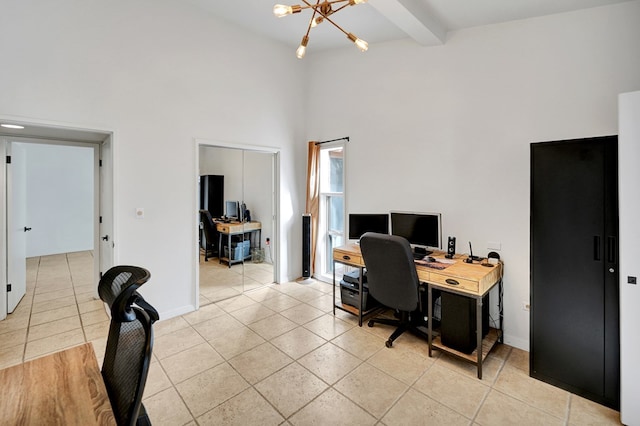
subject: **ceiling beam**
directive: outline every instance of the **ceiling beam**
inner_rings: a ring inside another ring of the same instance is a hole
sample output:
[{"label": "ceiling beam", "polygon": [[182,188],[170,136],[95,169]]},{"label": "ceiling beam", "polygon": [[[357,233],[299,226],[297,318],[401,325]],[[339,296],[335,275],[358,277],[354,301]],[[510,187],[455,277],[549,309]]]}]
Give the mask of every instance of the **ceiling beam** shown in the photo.
[{"label": "ceiling beam", "polygon": [[440,45],[444,43],[446,38],[446,29],[442,23],[431,14],[428,13],[423,1],[417,0],[369,0],[368,4],[374,8],[418,43],[425,46]]}]

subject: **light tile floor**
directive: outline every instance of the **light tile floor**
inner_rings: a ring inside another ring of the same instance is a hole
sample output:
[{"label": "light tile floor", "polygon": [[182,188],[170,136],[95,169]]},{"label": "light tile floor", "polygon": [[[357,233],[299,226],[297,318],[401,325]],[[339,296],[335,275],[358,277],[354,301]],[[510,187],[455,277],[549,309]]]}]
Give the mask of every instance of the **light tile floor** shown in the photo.
[{"label": "light tile floor", "polygon": [[[484,380],[478,380],[473,366],[438,353],[432,358],[427,357],[426,343],[410,335],[402,335],[390,350],[383,345],[391,330],[384,326],[358,327],[355,317],[339,311],[332,315],[331,285],[316,282],[306,285],[291,283],[272,285],[202,307],[199,311],[155,323],[154,355],[143,401],[154,425],[321,425],[342,424],[365,425],[557,425],[619,424],[619,413],[529,377],[527,352],[504,345],[497,346],[484,363]],[[92,341],[99,360],[103,358],[108,322],[102,303],[94,299],[94,285],[91,281],[91,253],[74,253],[28,259],[28,291],[16,311],[0,324],[0,369],[87,341]]]},{"label": "light tile floor", "polygon": [[199,263],[200,295],[199,305],[202,306],[242,294],[245,291],[255,289],[274,282],[274,274],[273,265],[266,261],[259,263],[254,263],[250,261],[234,264],[230,267],[225,263],[221,263],[217,257],[205,261],[202,249]]}]

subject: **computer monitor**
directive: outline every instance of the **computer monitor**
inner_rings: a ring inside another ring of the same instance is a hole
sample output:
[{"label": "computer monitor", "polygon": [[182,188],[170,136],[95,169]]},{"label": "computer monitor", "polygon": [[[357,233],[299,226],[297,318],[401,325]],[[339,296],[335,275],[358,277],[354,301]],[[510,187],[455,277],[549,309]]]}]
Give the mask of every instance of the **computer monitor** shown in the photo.
[{"label": "computer monitor", "polygon": [[237,201],[226,201],[225,204],[225,213],[226,217],[238,219],[240,217],[239,212],[239,202]]},{"label": "computer monitor", "polygon": [[416,253],[429,252],[433,250],[442,248],[441,237],[441,215],[437,213],[392,212],[390,213],[391,221],[391,233],[406,238],[412,246]]},{"label": "computer monitor", "polygon": [[389,214],[349,214],[349,233],[348,235],[350,240],[359,240],[362,235],[367,232],[373,232],[385,234],[389,234]]}]

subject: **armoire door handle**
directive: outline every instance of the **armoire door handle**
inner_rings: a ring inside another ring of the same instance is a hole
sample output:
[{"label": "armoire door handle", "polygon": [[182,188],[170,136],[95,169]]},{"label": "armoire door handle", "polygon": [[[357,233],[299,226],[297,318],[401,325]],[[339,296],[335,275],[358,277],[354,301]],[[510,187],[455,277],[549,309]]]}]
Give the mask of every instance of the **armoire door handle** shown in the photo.
[{"label": "armoire door handle", "polygon": [[616,263],[617,261],[617,241],[616,237],[610,235],[607,239],[607,261],[610,263]]}]

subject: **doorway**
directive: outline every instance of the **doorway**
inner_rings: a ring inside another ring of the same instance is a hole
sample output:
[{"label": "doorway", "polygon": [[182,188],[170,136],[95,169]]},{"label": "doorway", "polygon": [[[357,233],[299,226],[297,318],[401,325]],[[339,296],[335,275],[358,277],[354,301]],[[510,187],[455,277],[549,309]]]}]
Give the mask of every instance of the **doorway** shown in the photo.
[{"label": "doorway", "polygon": [[[8,219],[12,222],[2,227],[0,239],[4,242],[0,250],[6,260],[0,267],[3,284],[0,289],[0,320],[6,318],[24,295],[24,284],[15,282],[14,273],[17,267],[19,277],[26,267],[26,257],[53,254],[54,248],[41,246],[37,249],[25,247],[24,252],[16,256],[13,245],[6,244],[20,236],[24,244],[27,234],[36,231],[47,235],[40,235],[42,241],[58,240],[63,246],[60,250],[68,252],[64,245],[70,241],[71,232],[65,232],[61,226],[63,219],[55,218],[51,200],[45,201],[46,194],[41,193],[36,200],[26,205],[29,211],[15,216],[13,188],[9,188],[13,165],[21,164],[27,175],[21,178],[23,185],[30,180],[36,183],[47,178],[36,174],[38,167],[29,161],[38,158],[37,147],[45,148],[44,160],[40,153],[41,164],[53,163],[46,156],[58,149],[68,154],[84,150],[84,156],[91,164],[82,166],[72,160],[66,167],[77,169],[83,167],[90,177],[83,179],[84,190],[90,193],[86,203],[81,206],[72,206],[75,198],[79,198],[77,186],[72,194],[62,194],[70,197],[67,201],[57,200],[57,204],[69,205],[72,217],[77,211],[90,212],[89,223],[85,223],[83,230],[72,234],[84,236],[85,244],[93,256],[92,281],[97,286],[101,270],[109,268],[113,263],[112,225],[112,198],[112,182],[111,133],[98,132],[67,128],[51,127],[36,124],[24,123],[19,131],[0,130],[0,151],[6,156],[12,151],[21,152],[23,160],[13,157],[14,164],[3,163],[0,187],[1,199],[0,222],[6,224]],[[39,221],[37,227],[27,224],[34,220]],[[78,225],[71,217],[68,221],[73,226]],[[34,191],[27,185],[23,190]],[[17,229],[23,232],[12,232]]]},{"label": "doorway", "polygon": [[197,141],[198,166],[197,201],[198,264],[196,268],[199,296],[198,306],[202,306],[242,294],[277,281],[278,272],[277,251],[277,211],[278,150],[269,148],[224,144],[213,142]]}]

